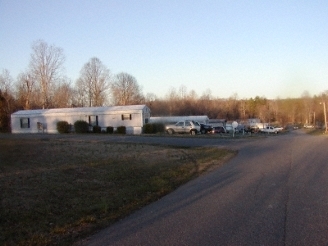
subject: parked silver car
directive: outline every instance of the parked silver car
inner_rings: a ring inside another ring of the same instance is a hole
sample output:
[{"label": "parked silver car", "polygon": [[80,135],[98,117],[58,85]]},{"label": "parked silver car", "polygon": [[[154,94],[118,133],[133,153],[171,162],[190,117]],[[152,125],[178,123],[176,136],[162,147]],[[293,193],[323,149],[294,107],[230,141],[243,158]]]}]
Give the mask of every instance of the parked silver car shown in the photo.
[{"label": "parked silver car", "polygon": [[187,121],[180,121],[175,124],[166,125],[165,129],[168,134],[181,133],[190,133],[188,134],[194,135],[200,132],[200,125],[198,122],[189,120],[185,120]]}]

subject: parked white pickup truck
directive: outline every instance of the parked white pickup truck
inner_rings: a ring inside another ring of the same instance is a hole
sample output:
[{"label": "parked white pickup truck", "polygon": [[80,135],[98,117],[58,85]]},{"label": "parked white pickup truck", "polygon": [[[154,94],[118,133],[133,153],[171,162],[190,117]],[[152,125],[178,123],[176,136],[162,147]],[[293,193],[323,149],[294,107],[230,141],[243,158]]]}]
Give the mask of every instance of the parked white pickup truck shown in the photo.
[{"label": "parked white pickup truck", "polygon": [[274,133],[276,134],[282,131],[284,129],[280,127],[266,126],[268,127],[260,128],[259,130],[260,132],[265,133]]}]

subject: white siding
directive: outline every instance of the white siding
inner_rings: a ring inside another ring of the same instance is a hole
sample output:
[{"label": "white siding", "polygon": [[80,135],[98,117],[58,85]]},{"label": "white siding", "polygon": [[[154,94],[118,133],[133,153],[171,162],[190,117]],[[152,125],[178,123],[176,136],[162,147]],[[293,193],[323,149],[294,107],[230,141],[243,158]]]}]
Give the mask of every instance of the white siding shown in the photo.
[{"label": "white siding", "polygon": [[[41,122],[45,127],[45,133],[57,133],[57,121],[66,121],[70,124],[74,125],[77,120],[83,120],[89,123],[89,116],[97,116],[98,120],[98,126],[105,128],[109,126],[116,128],[120,126],[126,126],[132,134],[142,134],[142,128],[146,120],[150,115],[150,111],[148,107],[144,105],[133,105],[129,106],[100,107],[78,108],[51,109],[45,110],[23,110],[16,112],[11,115],[11,119],[12,133],[38,133],[37,122]],[[30,128],[21,128],[20,119],[22,118],[29,118],[30,122]],[[129,116],[127,120],[122,120],[122,114],[126,114]]]}]

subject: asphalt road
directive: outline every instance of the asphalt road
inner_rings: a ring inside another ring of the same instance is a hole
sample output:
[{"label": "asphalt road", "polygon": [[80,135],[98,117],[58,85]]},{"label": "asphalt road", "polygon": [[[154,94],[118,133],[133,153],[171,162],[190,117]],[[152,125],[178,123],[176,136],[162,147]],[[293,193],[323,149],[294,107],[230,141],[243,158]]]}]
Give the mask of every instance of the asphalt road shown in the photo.
[{"label": "asphalt road", "polygon": [[216,141],[185,139],[181,138],[165,140],[156,138],[142,138],[121,139],[116,141],[154,141],[173,141],[178,145],[214,145],[239,149],[239,154],[223,167],[188,183],[160,200],[140,210],[110,227],[79,243],[85,245],[328,245],[328,153],[327,148],[328,140],[327,136],[309,136],[300,131],[295,131],[289,134],[250,141]]},{"label": "asphalt road", "polygon": [[156,202],[140,210],[110,227],[101,231],[89,238],[77,243],[79,245],[255,245],[328,245],[328,136],[309,136],[300,131],[295,131],[289,134],[253,140],[230,141],[185,138],[117,137],[110,140],[120,142],[130,141],[149,142],[155,144],[172,142],[177,145],[211,145],[238,149],[240,153],[223,167],[188,183]]}]

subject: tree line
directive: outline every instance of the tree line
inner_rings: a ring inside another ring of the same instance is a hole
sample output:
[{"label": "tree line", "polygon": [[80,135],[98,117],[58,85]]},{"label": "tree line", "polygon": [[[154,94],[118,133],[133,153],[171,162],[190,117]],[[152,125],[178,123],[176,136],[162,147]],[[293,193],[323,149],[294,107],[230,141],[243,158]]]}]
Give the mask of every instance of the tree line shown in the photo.
[{"label": "tree line", "polygon": [[10,114],[18,110],[78,107],[90,107],[112,105],[122,105],[145,104],[151,109],[152,116],[197,115],[208,115],[209,119],[243,120],[250,118],[258,118],[262,121],[276,123],[281,125],[292,124],[315,124],[322,125],[324,121],[323,103],[327,100],[328,90],[312,97],[305,92],[300,98],[276,99],[272,100],[259,96],[247,99],[239,99],[237,94],[225,99],[213,97],[209,89],[200,96],[193,90],[188,91],[185,86],[170,89],[164,98],[158,98],[154,93],[143,94],[141,87],[133,76],[124,71],[114,76],[98,57],[93,57],[83,65],[80,71],[80,76],[74,83],[65,76],[64,69],[65,56],[61,48],[48,44],[41,40],[32,43],[32,50],[29,63],[25,72],[20,72],[15,81],[11,76],[9,70],[3,69],[0,75],[0,131],[10,131]]},{"label": "tree line", "polygon": [[291,125],[297,125],[310,124],[322,127],[324,123],[324,109],[323,104],[328,100],[328,91],[322,93],[311,97],[306,91],[300,98],[274,99],[275,100],[257,96],[253,98],[245,99],[239,99],[237,94],[227,98],[212,98],[210,91],[197,98],[196,92],[192,91],[188,94],[182,94],[178,92],[182,90],[172,89],[163,101],[155,98],[146,101],[151,109],[152,115],[156,116],[179,115],[206,115],[211,119],[217,119],[231,121],[247,122],[248,119],[257,118],[264,122],[282,126]]}]

